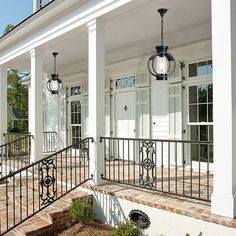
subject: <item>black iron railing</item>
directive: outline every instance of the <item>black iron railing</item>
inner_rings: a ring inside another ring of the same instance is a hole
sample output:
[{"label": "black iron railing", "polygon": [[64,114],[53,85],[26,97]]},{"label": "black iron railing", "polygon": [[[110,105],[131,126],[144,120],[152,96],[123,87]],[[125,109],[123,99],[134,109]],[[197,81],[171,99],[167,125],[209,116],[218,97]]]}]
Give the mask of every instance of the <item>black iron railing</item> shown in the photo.
[{"label": "black iron railing", "polygon": [[213,142],[169,140],[147,139],[113,138],[101,137],[100,141],[104,143],[105,162],[104,173],[102,177],[106,180],[140,187],[154,190],[162,192],[201,200],[210,201],[210,197],[212,190],[212,183],[211,164],[213,161]]},{"label": "black iron railing", "polygon": [[[57,152],[57,132],[55,131],[44,131],[43,134],[43,153]],[[30,133],[4,133],[3,135],[5,138],[5,143],[8,143],[18,139],[24,137],[28,135],[30,135]]]},{"label": "black iron railing", "polygon": [[12,137],[12,141],[9,142],[0,146],[0,168],[1,176],[5,176],[9,174],[10,172],[15,171],[22,168],[28,164],[30,163],[31,144],[31,140],[32,136],[27,134],[23,135],[25,136],[18,136],[21,137],[17,139],[13,138]]},{"label": "black iron railing", "polygon": [[18,133],[11,132],[7,133],[3,133],[4,141],[4,143],[8,143],[16,140],[26,136],[30,135],[30,133]]},{"label": "black iron railing", "polygon": [[55,152],[57,149],[57,132],[55,131],[47,131],[43,132],[43,151],[44,153]]},{"label": "black iron railing", "polygon": [[81,185],[91,178],[89,171],[89,150],[90,144],[94,140],[91,138],[87,138],[77,143],[70,146],[47,157],[42,159],[19,170],[11,173],[5,177],[0,179],[0,201],[1,205],[0,210],[0,217],[1,221],[0,228],[0,236],[5,234],[31,217],[79,186]]}]

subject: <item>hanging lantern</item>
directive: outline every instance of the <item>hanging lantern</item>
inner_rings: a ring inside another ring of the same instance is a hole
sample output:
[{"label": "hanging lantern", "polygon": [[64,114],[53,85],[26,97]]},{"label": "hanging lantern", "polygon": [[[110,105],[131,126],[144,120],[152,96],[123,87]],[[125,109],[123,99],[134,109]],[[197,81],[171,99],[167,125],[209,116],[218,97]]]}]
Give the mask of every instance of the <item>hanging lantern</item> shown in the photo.
[{"label": "hanging lantern", "polygon": [[51,93],[52,94],[58,94],[59,91],[61,91],[63,86],[62,87],[62,82],[60,78],[59,79],[59,75],[56,72],[56,58],[58,54],[57,52],[53,52],[52,54],[54,57],[54,74],[51,74],[51,78],[52,79],[48,80],[47,84],[47,88]]},{"label": "hanging lantern", "polygon": [[156,48],[156,53],[149,58],[148,63],[148,67],[149,71],[152,75],[156,77],[157,80],[167,80],[168,76],[169,75],[170,75],[174,72],[175,68],[175,60],[173,56],[168,52],[168,46],[164,46],[163,39],[163,33],[164,23],[163,18],[165,14],[167,11],[167,9],[163,8],[159,9],[158,10],[158,11],[161,17],[161,44],[162,45],[154,47]]}]

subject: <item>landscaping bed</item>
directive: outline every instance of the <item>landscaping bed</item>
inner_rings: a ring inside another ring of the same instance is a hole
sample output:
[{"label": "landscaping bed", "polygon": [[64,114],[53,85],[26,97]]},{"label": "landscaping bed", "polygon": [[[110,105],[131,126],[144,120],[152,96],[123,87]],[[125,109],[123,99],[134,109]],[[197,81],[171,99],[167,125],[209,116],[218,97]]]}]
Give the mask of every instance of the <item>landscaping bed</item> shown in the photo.
[{"label": "landscaping bed", "polygon": [[101,224],[99,222],[95,222],[91,225],[84,225],[79,223],[74,225],[70,228],[66,230],[59,234],[57,235],[62,236],[88,236],[92,235],[101,236],[112,236],[113,234],[113,228],[107,225]]}]

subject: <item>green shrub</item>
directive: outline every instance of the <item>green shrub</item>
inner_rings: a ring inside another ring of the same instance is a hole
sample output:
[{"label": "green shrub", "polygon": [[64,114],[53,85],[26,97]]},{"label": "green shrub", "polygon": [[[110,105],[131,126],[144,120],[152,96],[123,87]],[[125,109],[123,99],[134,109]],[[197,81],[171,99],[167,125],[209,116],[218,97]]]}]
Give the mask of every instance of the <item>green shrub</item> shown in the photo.
[{"label": "green shrub", "polygon": [[68,213],[71,218],[70,224],[72,225],[78,222],[80,222],[84,224],[90,224],[94,222],[95,217],[93,209],[93,205],[92,200],[87,197],[79,199],[78,199],[73,202],[69,208],[69,212]]},{"label": "green shrub", "polygon": [[118,225],[114,230],[113,233],[114,236],[139,236],[141,235],[143,231],[139,228],[133,223],[129,221],[125,221],[127,222],[123,222],[119,224]]}]

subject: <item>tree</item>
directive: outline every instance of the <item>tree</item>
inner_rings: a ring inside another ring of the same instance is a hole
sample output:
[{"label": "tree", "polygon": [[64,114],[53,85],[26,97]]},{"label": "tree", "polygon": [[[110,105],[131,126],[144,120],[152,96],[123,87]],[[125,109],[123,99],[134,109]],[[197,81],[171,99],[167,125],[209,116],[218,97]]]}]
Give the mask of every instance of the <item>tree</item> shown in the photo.
[{"label": "tree", "polygon": [[[22,120],[19,121],[18,126],[20,132],[27,132],[28,130],[28,120],[27,122],[28,114],[28,89],[24,87],[21,83],[21,79],[26,76],[28,75],[28,73],[20,72],[12,69],[8,71],[7,82],[8,86],[7,91],[7,101],[10,106],[16,110]],[[10,24],[8,24],[5,28],[3,35],[4,34],[5,35],[6,34],[14,28],[14,25]],[[9,124],[8,127],[9,130],[13,128],[13,124]]]},{"label": "tree", "polygon": [[[9,105],[13,108],[19,113],[21,120],[18,125],[20,133],[21,132],[27,132],[28,128],[28,124],[27,120],[28,116],[28,89],[24,87],[21,83],[21,78],[24,74],[20,73],[16,70],[9,70],[8,73],[7,79],[8,83],[7,100]],[[8,127],[11,128],[13,127]]]},{"label": "tree", "polygon": [[11,31],[14,27],[14,25],[10,24],[8,24],[5,28],[3,34],[4,35]]}]

